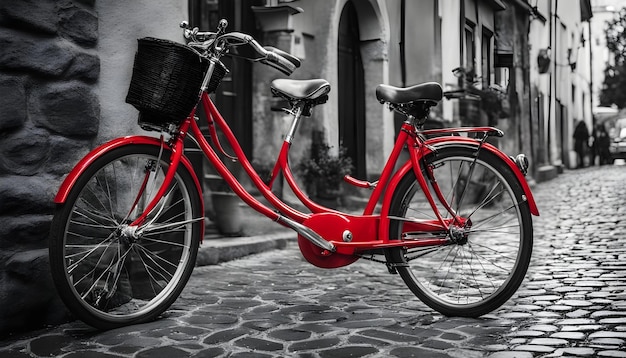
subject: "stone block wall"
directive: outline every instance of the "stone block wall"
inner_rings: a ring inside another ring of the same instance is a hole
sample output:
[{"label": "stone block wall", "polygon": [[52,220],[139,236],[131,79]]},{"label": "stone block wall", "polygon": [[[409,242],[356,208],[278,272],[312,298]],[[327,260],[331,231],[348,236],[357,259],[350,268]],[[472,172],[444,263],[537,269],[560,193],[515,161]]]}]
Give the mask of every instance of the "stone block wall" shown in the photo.
[{"label": "stone block wall", "polygon": [[99,129],[100,107],[96,86],[100,71],[100,62],[96,48],[98,41],[98,19],[95,9],[95,0],[21,0],[0,2],[0,334],[34,328],[63,321],[67,314],[52,285],[48,263],[47,238],[54,208],[53,199],[63,177],[91,147]]}]

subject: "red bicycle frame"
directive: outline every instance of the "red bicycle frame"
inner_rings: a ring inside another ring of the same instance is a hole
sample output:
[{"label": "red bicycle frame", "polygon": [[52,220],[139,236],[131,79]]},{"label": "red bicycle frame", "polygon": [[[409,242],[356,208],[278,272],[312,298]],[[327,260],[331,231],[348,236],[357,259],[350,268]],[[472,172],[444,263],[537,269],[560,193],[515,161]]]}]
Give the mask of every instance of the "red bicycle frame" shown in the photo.
[{"label": "red bicycle frame", "polygon": [[[402,176],[409,170],[413,171],[420,186],[436,216],[437,220],[418,222],[404,222],[404,231],[447,231],[452,221],[461,224],[462,218],[458,218],[448,207],[453,219],[444,219],[438,209],[422,171],[421,158],[430,153],[435,146],[452,142],[483,146],[485,150],[493,151],[510,162],[524,188],[533,213],[538,214],[532,195],[522,175],[509,158],[494,147],[466,137],[441,137],[428,141],[418,135],[413,125],[408,122],[404,123],[377,184],[358,181],[349,177],[347,181],[363,187],[373,187],[372,193],[362,215],[352,215],[339,212],[322,206],[312,201],[298,186],[288,164],[288,154],[291,144],[290,140],[285,140],[280,151],[268,186],[262,181],[248,160],[233,133],[207,94],[203,93],[201,101],[208,120],[212,138],[216,138],[215,123],[224,134],[245,171],[259,191],[280,214],[262,204],[247,192],[219,158],[214,150],[206,141],[195,121],[188,119],[185,124],[189,123],[190,131],[199,141],[201,149],[229,185],[248,205],[273,220],[281,222],[282,215],[301,224],[318,214],[326,214],[326,219],[331,215],[345,219],[345,230],[351,232],[351,241],[346,241],[343,237],[325,238],[335,246],[337,253],[351,255],[358,251],[397,246],[422,246],[444,244],[447,239],[434,239],[400,243],[388,237],[389,221],[388,213],[392,191],[384,192],[387,187],[395,187]],[[272,193],[271,186],[281,170],[287,183],[298,198],[313,214],[307,214],[297,211],[283,202]],[[450,134],[460,132],[476,132],[487,133],[500,131],[490,127],[473,127],[424,131],[423,134]],[[409,148],[410,158],[398,172],[394,174],[394,167],[405,145]],[[432,185],[438,200],[446,206],[445,200],[437,185]],[[374,215],[375,206],[383,197],[381,215]],[[177,140],[182,142],[183,136]]]},{"label": "red bicycle frame", "polygon": [[[263,182],[245,155],[235,136],[207,94],[203,92],[200,101],[206,114],[212,141],[219,151],[223,151],[217,137],[217,127],[224,134],[236,158],[259,191],[272,207],[266,206],[249,193],[221,160],[216,151],[206,139],[198,126],[194,110],[183,122],[168,144],[163,141],[140,136],[126,137],[105,144],[88,155],[69,175],[55,199],[57,203],[63,202],[77,177],[92,161],[112,147],[135,142],[164,146],[168,145],[171,152],[169,170],[157,194],[144,212],[131,225],[140,226],[168,188],[178,165],[182,164],[190,168],[189,162],[183,155],[183,143],[187,133],[191,133],[202,151],[231,189],[250,207],[274,221],[293,229],[314,245],[301,247],[309,262],[312,256],[319,256],[323,261],[311,262],[322,267],[336,267],[348,264],[356,260],[354,255],[363,251],[401,246],[410,247],[441,245],[449,243],[444,234],[439,238],[405,241],[389,237],[390,220],[399,219],[388,216],[393,190],[384,190],[396,187],[403,176],[412,171],[437,219],[414,221],[403,219],[402,232],[448,232],[452,224],[462,226],[464,218],[458,216],[448,207],[443,195],[436,184],[430,184],[436,197],[432,195],[423,171],[429,169],[422,164],[422,159],[436,149],[450,145],[465,145],[489,151],[501,157],[515,172],[524,191],[532,214],[538,215],[538,211],[530,190],[523,175],[511,159],[492,145],[479,140],[450,134],[461,132],[476,133],[502,133],[491,127],[474,127],[431,130],[418,132],[411,122],[406,121],[402,126],[392,151],[377,183],[371,183],[346,177],[346,181],[356,186],[373,189],[362,215],[347,214],[320,205],[310,200],[297,184],[288,162],[288,154],[292,138],[285,138],[272,173],[269,185]],[[312,213],[303,213],[287,205],[270,190],[280,171],[297,197]],[[405,145],[411,157],[394,173],[394,168]],[[435,203],[435,197],[447,208],[452,217],[444,219]],[[373,214],[378,202],[382,202],[380,214]],[[446,135],[427,140],[424,135]],[[295,116],[292,130],[296,129],[299,116]],[[330,262],[325,261],[334,254],[339,258]],[[196,187],[201,195],[200,185],[195,177]],[[310,251],[308,256],[304,251]]]}]

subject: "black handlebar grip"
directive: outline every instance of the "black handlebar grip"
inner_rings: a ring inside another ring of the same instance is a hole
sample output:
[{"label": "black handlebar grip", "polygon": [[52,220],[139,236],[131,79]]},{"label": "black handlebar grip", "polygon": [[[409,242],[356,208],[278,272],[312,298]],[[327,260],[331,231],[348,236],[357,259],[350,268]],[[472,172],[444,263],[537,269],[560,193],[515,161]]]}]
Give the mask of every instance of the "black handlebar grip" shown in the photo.
[{"label": "black handlebar grip", "polygon": [[301,64],[301,60],[287,52],[281,50],[277,48],[270,46],[264,46],[264,50],[268,51],[275,52],[274,53],[283,57],[292,63],[298,68],[299,68]]},{"label": "black handlebar grip", "polygon": [[295,64],[273,51],[268,51],[266,56],[267,61],[266,63],[279,70],[287,75],[291,75],[296,68]]}]

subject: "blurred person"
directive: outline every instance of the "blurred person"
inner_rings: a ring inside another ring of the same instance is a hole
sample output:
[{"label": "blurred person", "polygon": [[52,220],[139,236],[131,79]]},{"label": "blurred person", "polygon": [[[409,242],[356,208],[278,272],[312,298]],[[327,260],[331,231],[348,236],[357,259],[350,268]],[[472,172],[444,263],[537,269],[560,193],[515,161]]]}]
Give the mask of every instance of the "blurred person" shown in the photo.
[{"label": "blurred person", "polygon": [[598,159],[599,165],[610,164],[611,162],[610,154],[609,150],[610,142],[610,138],[608,133],[605,128],[604,124],[596,124],[592,132],[593,143],[592,146],[592,158],[591,162],[593,166],[595,163],[595,158],[597,155]]},{"label": "blurred person", "polygon": [[577,154],[577,168],[584,168],[585,164],[584,160],[586,151],[588,147],[589,135],[588,129],[584,120],[580,120],[576,126],[573,136],[574,140],[574,149]]}]

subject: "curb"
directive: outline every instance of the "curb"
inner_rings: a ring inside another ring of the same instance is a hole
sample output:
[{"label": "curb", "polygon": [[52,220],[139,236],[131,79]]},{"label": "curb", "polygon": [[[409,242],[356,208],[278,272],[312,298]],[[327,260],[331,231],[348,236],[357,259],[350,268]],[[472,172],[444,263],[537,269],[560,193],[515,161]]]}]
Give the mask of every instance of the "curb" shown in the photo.
[{"label": "curb", "polygon": [[254,254],[277,249],[284,249],[290,241],[295,241],[298,235],[292,230],[288,231],[280,231],[273,233],[255,236],[231,237],[205,238],[198,251],[196,262],[196,266],[201,266],[214,265]]}]

